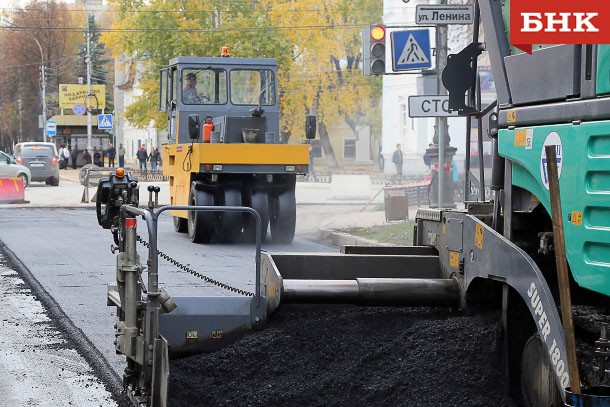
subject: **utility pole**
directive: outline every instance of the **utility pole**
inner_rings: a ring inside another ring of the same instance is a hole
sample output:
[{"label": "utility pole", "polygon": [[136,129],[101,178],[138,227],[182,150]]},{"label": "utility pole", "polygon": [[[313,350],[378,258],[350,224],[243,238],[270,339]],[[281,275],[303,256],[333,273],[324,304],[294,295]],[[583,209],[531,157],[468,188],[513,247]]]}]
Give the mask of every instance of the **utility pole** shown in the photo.
[{"label": "utility pole", "polygon": [[22,101],[21,90],[20,91],[18,101],[19,121],[19,137],[18,142],[22,142],[23,140],[23,132],[22,119],[23,105]]},{"label": "utility pole", "polygon": [[[439,157],[438,180],[438,207],[443,209],[445,201],[444,193],[445,183],[445,176],[444,172],[445,162],[445,144],[448,143],[447,137],[448,139],[447,117],[437,117],[436,122],[438,134]],[[443,85],[441,71],[447,63],[447,25],[439,25],[437,29],[437,71],[438,69],[437,82],[438,90],[440,95],[446,95],[446,90]],[[441,0],[440,4],[445,4],[446,0]]]},{"label": "utility pole", "polygon": [[[450,140],[448,132],[448,126],[447,117],[442,116],[435,119],[436,129],[433,142],[438,145],[438,173],[437,177],[438,185],[438,208],[454,207],[454,201],[453,197],[445,197],[447,191],[451,192],[454,190],[453,185],[452,173],[445,173],[445,164],[453,162],[453,157],[458,149],[449,146]],[[439,95],[446,95],[447,92],[442,82],[442,71],[447,64],[448,46],[448,24],[441,24],[437,26],[436,35],[436,55],[437,77],[437,87]],[[438,0],[437,4],[443,5],[447,5],[447,0]]]},{"label": "utility pole", "polygon": [[93,150],[92,141],[92,119],[90,101],[90,95],[92,94],[91,81],[91,63],[90,42],[91,38],[90,23],[91,19],[89,14],[88,18],[86,38],[87,40],[86,46],[87,52],[85,60],[87,68],[87,96],[86,100],[87,120],[87,149],[91,154]]},{"label": "utility pole", "polygon": [[[46,83],[45,66],[43,60],[41,67],[41,91],[42,113],[42,119],[43,137],[43,141],[47,143],[47,131],[46,127],[47,123],[47,119],[46,96]],[[36,43],[40,46],[39,42],[36,39]],[[41,56],[42,54],[42,48],[41,50]]]}]

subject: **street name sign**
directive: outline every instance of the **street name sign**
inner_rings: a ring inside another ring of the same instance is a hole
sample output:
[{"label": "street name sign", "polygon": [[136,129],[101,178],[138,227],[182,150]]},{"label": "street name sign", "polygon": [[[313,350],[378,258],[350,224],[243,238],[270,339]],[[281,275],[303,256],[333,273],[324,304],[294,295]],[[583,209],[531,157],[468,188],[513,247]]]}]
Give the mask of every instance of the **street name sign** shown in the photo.
[{"label": "street name sign", "polygon": [[473,5],[416,5],[416,24],[423,25],[471,24],[473,23],[474,17],[474,9]]},{"label": "street name sign", "polygon": [[421,96],[410,96],[408,101],[409,109],[409,117],[413,118],[430,117],[458,117],[458,111],[450,112],[449,109],[449,95],[423,95]]}]

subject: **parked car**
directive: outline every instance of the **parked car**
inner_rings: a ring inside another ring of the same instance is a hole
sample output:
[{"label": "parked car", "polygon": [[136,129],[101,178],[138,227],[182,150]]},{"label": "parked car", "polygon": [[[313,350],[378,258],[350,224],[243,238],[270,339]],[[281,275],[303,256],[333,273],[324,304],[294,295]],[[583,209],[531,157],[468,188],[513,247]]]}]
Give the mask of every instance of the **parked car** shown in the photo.
[{"label": "parked car", "polygon": [[24,188],[28,185],[31,179],[31,173],[29,168],[17,163],[14,158],[10,156],[4,152],[0,151],[0,178],[6,178],[19,177],[23,180]]},{"label": "parked car", "polygon": [[14,149],[14,157],[17,163],[27,166],[30,170],[32,176],[31,181],[43,181],[48,185],[59,186],[59,167],[58,152],[55,144],[46,142],[24,142],[16,145]]}]

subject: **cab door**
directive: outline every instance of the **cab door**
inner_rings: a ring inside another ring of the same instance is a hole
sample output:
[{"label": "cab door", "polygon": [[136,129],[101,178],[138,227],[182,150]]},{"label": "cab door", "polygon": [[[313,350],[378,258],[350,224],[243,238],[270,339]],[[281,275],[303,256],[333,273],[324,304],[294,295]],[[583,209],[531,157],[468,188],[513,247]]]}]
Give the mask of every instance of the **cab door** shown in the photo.
[{"label": "cab door", "polygon": [[176,88],[177,81],[176,74],[177,72],[176,67],[169,67],[160,70],[160,86],[159,111],[168,113],[168,144],[172,144],[176,142],[176,133],[177,131],[176,126],[177,104],[176,97],[177,93]]}]

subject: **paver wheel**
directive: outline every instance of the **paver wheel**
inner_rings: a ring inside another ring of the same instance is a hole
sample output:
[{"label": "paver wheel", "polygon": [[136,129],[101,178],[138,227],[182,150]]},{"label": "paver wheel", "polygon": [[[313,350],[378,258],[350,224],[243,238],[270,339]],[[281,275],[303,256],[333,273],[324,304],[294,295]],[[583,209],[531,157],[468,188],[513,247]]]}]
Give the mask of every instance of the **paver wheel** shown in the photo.
[{"label": "paver wheel", "polygon": [[538,333],[529,338],[524,347],[521,360],[521,390],[525,405],[530,406],[563,406],[564,404],[558,387],[555,380],[555,374],[549,360],[548,353]]}]

